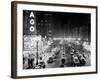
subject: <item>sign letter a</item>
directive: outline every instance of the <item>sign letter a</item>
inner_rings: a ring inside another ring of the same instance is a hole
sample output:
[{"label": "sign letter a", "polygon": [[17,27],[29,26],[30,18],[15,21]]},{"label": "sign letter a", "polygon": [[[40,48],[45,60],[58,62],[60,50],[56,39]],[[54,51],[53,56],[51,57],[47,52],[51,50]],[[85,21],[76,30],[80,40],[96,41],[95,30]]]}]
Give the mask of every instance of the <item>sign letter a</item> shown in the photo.
[{"label": "sign letter a", "polygon": [[32,11],[30,14],[30,18],[33,17],[34,19],[34,13]]}]

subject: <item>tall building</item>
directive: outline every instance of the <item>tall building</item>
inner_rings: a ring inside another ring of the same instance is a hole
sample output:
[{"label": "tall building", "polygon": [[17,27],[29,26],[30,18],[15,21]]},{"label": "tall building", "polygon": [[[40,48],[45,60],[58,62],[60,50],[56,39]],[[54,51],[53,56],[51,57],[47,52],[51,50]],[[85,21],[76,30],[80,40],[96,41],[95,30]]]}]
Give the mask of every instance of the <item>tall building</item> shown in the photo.
[{"label": "tall building", "polygon": [[48,40],[48,39],[53,37],[52,33],[53,31],[53,15],[49,12],[36,12],[36,21],[37,29],[37,33],[43,37],[44,39],[46,36],[47,40]]}]

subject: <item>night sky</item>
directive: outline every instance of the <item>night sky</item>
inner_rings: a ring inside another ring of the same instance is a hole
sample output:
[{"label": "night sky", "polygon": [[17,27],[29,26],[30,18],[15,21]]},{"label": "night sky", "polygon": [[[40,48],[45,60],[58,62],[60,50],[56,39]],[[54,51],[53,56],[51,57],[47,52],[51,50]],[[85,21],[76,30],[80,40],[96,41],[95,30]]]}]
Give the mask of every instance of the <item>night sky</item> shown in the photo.
[{"label": "night sky", "polygon": [[[81,36],[85,37],[86,36],[90,36],[90,15],[89,14],[85,14],[73,13],[54,13],[54,24],[53,29],[54,27],[54,33],[55,37],[60,37],[58,36],[62,37],[64,36],[67,37],[74,37]],[[55,31],[56,30],[58,31]]]},{"label": "night sky", "polygon": [[[37,30],[36,28],[38,34],[44,37],[45,35],[49,35],[50,34],[54,36],[52,37],[61,37],[59,38],[64,37],[80,37],[85,39],[86,38],[90,39],[91,31],[91,18],[90,16],[92,15],[88,14],[84,13],[85,14],[81,13],[75,13],[59,12],[52,12],[36,11],[32,11],[35,13],[36,19],[36,26]],[[24,10],[23,13],[24,18],[23,16],[23,18],[24,22],[23,20],[24,28],[24,35],[27,35],[34,34],[30,32],[28,28],[30,27],[30,24],[28,23],[30,18],[29,17],[31,11]]]}]

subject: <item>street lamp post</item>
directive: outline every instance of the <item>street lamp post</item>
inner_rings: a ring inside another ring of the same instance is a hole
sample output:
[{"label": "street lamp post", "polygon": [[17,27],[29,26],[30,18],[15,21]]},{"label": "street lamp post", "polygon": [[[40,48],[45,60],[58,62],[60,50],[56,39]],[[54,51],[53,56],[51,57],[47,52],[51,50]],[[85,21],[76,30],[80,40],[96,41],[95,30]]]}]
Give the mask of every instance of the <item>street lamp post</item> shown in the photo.
[{"label": "street lamp post", "polygon": [[39,68],[39,59],[38,61],[39,57],[39,44],[40,46],[39,41],[41,41],[41,36],[37,35],[36,40],[36,68]]},{"label": "street lamp post", "polygon": [[38,65],[38,41],[37,39],[36,44],[37,51],[36,54],[36,65]]}]

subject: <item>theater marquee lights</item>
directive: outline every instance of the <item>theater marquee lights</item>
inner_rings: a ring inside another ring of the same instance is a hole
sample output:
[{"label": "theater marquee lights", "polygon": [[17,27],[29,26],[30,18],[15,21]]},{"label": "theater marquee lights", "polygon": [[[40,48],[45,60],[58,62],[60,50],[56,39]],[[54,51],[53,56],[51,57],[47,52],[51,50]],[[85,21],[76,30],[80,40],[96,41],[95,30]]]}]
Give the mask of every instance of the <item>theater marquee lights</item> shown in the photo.
[{"label": "theater marquee lights", "polygon": [[30,26],[30,31],[33,32],[35,31],[35,17],[33,12],[31,12],[29,18],[30,16],[30,22],[29,20]]}]

